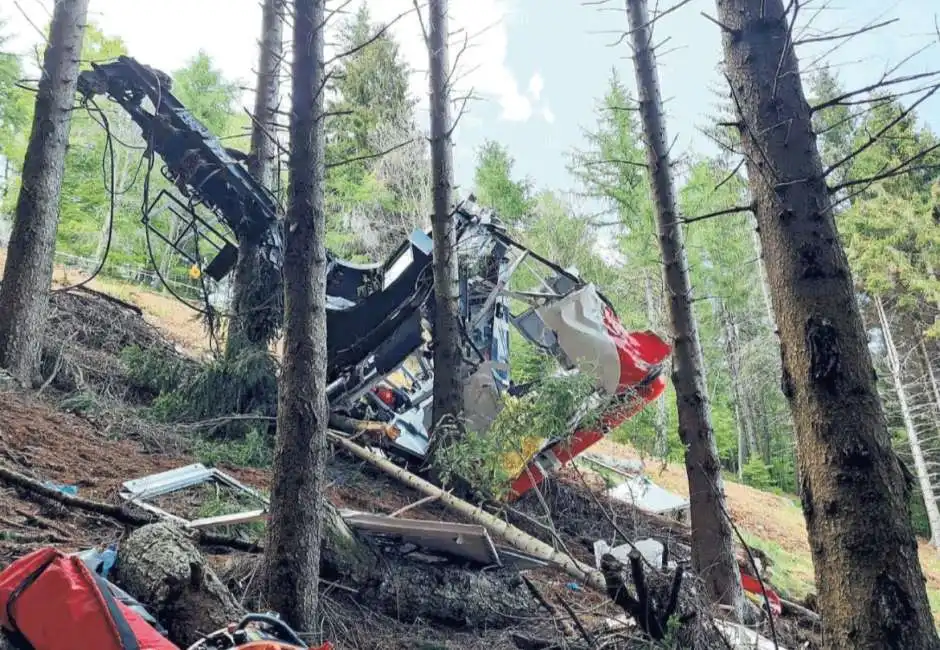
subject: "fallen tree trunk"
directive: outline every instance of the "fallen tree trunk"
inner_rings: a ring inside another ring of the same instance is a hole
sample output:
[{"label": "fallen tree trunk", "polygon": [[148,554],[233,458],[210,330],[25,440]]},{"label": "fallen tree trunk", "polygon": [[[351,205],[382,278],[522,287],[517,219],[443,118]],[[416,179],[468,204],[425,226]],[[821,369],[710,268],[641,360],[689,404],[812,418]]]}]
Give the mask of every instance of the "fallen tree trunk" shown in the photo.
[{"label": "fallen tree trunk", "polygon": [[384,552],[359,537],[347,524],[337,509],[326,503],[323,515],[323,540],[321,550],[321,575],[328,580],[335,580],[357,589],[357,602],[407,623],[429,620],[456,627],[487,628],[500,628],[518,624],[519,618],[535,614],[538,607],[514,572],[466,570],[446,564],[432,564],[396,556],[394,546]]},{"label": "fallen tree trunk", "polygon": [[188,647],[207,634],[239,620],[245,612],[206,562],[204,557],[182,531],[166,523],[146,525],[136,530],[122,542],[116,567],[116,582],[125,590],[147,606],[150,612],[166,627],[170,640],[182,647]]},{"label": "fallen tree trunk", "polygon": [[505,521],[449,493],[370,451],[338,435],[330,433],[330,441],[400,481],[404,484],[428,496],[434,496],[446,507],[465,516],[484,527],[491,533],[498,536],[522,552],[530,554],[561,568],[573,577],[602,592],[606,590],[606,584],[602,574],[591,566],[579,561],[526,533]]}]

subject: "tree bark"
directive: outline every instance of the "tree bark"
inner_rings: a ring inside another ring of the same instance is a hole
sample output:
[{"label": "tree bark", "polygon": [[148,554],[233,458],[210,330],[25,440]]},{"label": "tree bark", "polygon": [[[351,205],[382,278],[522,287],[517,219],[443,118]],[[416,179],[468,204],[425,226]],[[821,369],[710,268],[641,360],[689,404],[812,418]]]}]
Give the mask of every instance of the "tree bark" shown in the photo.
[{"label": "tree bark", "polygon": [[452,123],[448,82],[450,73],[448,45],[448,0],[428,0],[429,20],[428,41],[430,72],[430,106],[433,207],[432,227],[434,292],[435,299],[434,350],[433,420],[435,427],[447,416],[456,417],[462,408],[461,371],[462,360],[458,324],[458,278],[456,249],[456,232],[454,223]]},{"label": "tree bark", "polygon": [[937,426],[940,426],[940,388],[929,352],[926,346],[923,334],[918,337],[919,341],[918,345],[927,373],[928,381],[930,386],[934,412],[937,417]]},{"label": "tree bark", "polygon": [[682,229],[679,221],[664,124],[656,63],[652,49],[648,10],[646,0],[627,0],[626,4],[634,51],[634,60],[644,136],[656,210],[665,281],[669,296],[669,313],[675,340],[672,379],[677,395],[679,434],[685,448],[686,469],[689,481],[693,568],[703,577],[710,597],[723,604],[731,606],[739,622],[744,614],[744,601],[731,526],[725,514],[723,481],[711,420],[710,408],[704,376],[704,362],[691,301],[691,285]]},{"label": "tree bark", "polygon": [[[664,460],[668,455],[668,439],[667,420],[665,392],[657,398],[656,409],[654,417],[655,443],[654,447],[656,456]],[[651,327],[661,328],[662,324],[662,318],[661,309],[655,304],[652,287],[652,280],[647,274],[645,280],[645,291],[647,319]]]},{"label": "tree bark", "polygon": [[116,583],[148,607],[154,617],[166,627],[170,640],[182,647],[188,647],[207,634],[238,621],[245,612],[238,604],[195,546],[181,531],[166,523],[146,525],[132,532],[121,544],[119,560],[116,565]]},{"label": "tree bark", "polygon": [[715,0],[721,26],[726,70],[736,107],[773,304],[781,339],[782,387],[789,402],[797,436],[803,506],[814,563],[819,602],[828,648],[940,648],[930,610],[909,509],[910,485],[891,446],[847,259],[840,243],[790,34],[782,0]]},{"label": "tree bark", "polygon": [[890,371],[905,429],[914,462],[915,472],[925,505],[930,529],[930,544],[935,547],[940,546],[940,510],[930,478],[930,473],[912,412],[909,398],[902,374],[902,366],[881,297],[875,296],[874,301],[885,343]]},{"label": "tree bark", "polygon": [[22,182],[17,202],[0,292],[0,367],[5,367],[21,384],[30,385],[39,379],[39,368],[48,301],[48,290],[51,283],[61,188],[89,0],[58,0],[55,4],[47,47],[44,54],[30,137],[23,165]]},{"label": "tree bark", "polygon": [[[264,0],[262,7],[262,30],[250,150],[247,166],[249,172],[266,188],[272,188],[278,153],[277,143],[271,139],[277,131],[273,127],[279,102],[279,83],[280,65],[283,55],[283,18],[286,0]],[[226,354],[230,357],[246,349],[263,349],[275,338],[279,317],[273,312],[281,307],[268,291],[268,283],[262,281],[264,266],[271,264],[261,256],[258,244],[245,240],[239,242],[239,251],[233,279],[232,313],[226,344]]]},{"label": "tree bark", "polygon": [[277,420],[277,438],[273,468],[273,483],[265,560],[266,600],[297,631],[317,630],[318,589],[317,585],[320,550],[328,413],[326,394],[326,322],[325,295],[326,255],[325,251],[323,90],[324,84],[324,0],[294,0],[292,95],[293,108],[290,120],[289,193],[283,275],[285,328]]}]

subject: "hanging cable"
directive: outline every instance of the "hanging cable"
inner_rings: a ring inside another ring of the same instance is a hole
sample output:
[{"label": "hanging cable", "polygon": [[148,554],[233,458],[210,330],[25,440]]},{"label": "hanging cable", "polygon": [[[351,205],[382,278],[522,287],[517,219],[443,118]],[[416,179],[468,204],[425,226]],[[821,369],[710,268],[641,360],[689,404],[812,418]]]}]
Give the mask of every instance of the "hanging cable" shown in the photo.
[{"label": "hanging cable", "polygon": [[[97,266],[89,277],[75,284],[53,290],[54,293],[71,291],[86,286],[102,271],[108,258],[113,240],[116,198],[115,193],[115,161],[114,146],[111,132],[107,117],[92,99],[88,100],[101,116],[106,134],[105,147],[102,157],[102,175],[109,193],[109,220],[105,247]],[[110,167],[110,182],[105,178],[105,156],[109,157]]]}]

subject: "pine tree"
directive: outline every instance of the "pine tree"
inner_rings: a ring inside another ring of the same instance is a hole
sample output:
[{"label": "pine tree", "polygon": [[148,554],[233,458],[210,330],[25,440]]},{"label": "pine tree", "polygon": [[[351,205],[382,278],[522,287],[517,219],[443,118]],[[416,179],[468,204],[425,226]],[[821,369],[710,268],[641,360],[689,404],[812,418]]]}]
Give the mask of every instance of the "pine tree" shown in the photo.
[{"label": "pine tree", "polygon": [[877,648],[940,648],[931,614],[910,517],[910,485],[891,446],[849,266],[838,235],[823,167],[788,28],[791,23],[781,0],[716,0],[717,20],[721,25],[726,74],[735,99],[739,127],[780,336],[784,391],[791,408],[798,442],[802,502],[813,559],[827,646],[834,649]]},{"label": "pine tree", "polygon": [[38,379],[49,287],[51,283],[60,194],[89,0],[60,0],[55,6],[36,99],[32,127],[23,167],[23,174],[0,292],[0,364],[23,384],[29,385]]}]

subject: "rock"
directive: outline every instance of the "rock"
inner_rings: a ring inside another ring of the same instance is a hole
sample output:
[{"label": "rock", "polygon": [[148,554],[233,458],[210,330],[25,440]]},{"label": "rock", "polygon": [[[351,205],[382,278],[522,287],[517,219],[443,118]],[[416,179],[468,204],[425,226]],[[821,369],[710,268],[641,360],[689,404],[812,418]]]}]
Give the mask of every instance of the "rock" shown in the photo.
[{"label": "rock", "polygon": [[214,631],[240,619],[245,613],[196,547],[182,531],[166,523],[156,523],[137,529],[122,543],[115,568],[117,584],[134,596],[166,627],[170,640],[182,647],[188,647],[207,633]]}]

